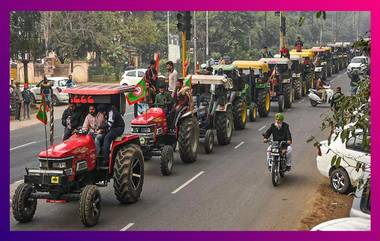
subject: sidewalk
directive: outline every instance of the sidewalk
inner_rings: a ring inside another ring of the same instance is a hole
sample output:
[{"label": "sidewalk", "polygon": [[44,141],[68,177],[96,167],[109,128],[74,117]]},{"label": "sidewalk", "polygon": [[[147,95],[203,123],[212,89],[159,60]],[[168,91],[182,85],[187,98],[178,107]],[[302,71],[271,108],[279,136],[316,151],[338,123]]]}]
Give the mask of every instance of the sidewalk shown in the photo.
[{"label": "sidewalk", "polygon": [[[31,110],[30,119],[18,121],[14,120],[14,117],[11,117],[10,122],[10,131],[16,130],[18,129],[27,127],[38,124],[42,124],[36,117],[37,109],[31,108]],[[57,120],[57,119],[61,119],[63,112],[67,107],[67,105],[62,105],[54,107],[54,119]],[[21,115],[22,117],[24,116],[22,115]]]}]

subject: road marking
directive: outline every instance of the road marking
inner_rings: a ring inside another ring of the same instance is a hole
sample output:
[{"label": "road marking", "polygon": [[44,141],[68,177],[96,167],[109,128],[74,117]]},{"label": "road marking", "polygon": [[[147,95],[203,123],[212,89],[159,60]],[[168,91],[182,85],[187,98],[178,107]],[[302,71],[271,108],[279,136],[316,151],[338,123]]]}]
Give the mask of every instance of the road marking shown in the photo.
[{"label": "road marking", "polygon": [[34,141],[32,142],[31,142],[18,146],[11,148],[10,147],[10,151],[12,151],[23,147],[31,145],[37,143]]},{"label": "road marking", "polygon": [[258,128],[258,131],[262,131],[265,127],[266,129],[266,125],[262,126],[259,130]]},{"label": "road marking", "polygon": [[305,99],[304,98],[297,103],[300,103],[304,102]]},{"label": "road marking", "polygon": [[135,224],[133,223],[129,223],[129,224],[125,226],[125,227],[120,230],[121,231],[126,231],[127,230]]},{"label": "road marking", "polygon": [[173,191],[172,190],[172,194],[174,194],[178,192],[182,189],[188,185],[197,178],[201,175],[205,173],[206,172],[202,171],[200,172],[192,178],[179,187]]},{"label": "road marking", "polygon": [[243,140],[242,142],[238,144],[238,145],[233,148],[236,149],[243,145],[245,142]]}]

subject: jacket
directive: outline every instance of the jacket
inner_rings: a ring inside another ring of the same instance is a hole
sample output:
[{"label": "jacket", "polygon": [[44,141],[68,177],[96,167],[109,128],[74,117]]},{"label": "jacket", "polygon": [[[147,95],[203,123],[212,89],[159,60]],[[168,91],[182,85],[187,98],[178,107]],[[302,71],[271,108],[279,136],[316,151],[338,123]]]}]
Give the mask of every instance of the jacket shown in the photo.
[{"label": "jacket", "polygon": [[264,134],[264,138],[269,139],[272,134],[273,138],[273,141],[292,141],[292,137],[290,131],[289,126],[287,123],[283,122],[280,129],[279,130],[273,122],[270,127]]}]

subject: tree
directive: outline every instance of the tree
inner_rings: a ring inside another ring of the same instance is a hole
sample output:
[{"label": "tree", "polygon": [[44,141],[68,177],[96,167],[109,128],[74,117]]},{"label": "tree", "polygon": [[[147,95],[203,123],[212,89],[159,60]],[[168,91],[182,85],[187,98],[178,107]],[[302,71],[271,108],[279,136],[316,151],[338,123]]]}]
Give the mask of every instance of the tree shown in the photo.
[{"label": "tree", "polygon": [[14,59],[19,59],[23,62],[24,66],[24,82],[28,84],[28,71],[27,65],[30,60],[34,60],[39,57],[43,49],[41,43],[41,38],[39,34],[39,25],[41,16],[42,15],[38,12],[27,11],[29,12],[12,12],[11,16],[11,20],[10,47],[11,57]]}]

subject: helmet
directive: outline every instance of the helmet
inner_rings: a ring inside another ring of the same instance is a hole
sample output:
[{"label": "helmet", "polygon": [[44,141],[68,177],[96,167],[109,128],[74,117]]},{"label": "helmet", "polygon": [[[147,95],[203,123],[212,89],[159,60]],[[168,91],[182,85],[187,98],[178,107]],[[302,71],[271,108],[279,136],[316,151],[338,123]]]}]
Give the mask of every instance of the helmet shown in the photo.
[{"label": "helmet", "polygon": [[284,121],[284,117],[283,113],[276,113],[275,116],[275,120]]}]

